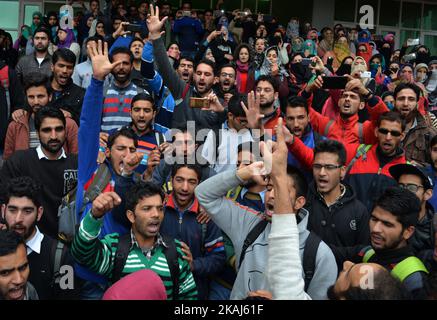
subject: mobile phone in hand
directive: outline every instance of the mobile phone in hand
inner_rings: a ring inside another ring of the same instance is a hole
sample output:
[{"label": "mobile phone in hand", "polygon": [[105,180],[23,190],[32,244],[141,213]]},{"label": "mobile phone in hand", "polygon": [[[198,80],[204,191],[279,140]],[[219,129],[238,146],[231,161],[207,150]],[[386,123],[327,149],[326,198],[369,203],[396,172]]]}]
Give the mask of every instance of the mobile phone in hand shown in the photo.
[{"label": "mobile phone in hand", "polygon": [[208,108],[209,106],[209,100],[206,98],[199,98],[191,97],[190,100],[189,104],[190,108]]},{"label": "mobile phone in hand", "polygon": [[323,84],[322,89],[344,89],[346,86],[348,79],[347,77],[341,76],[330,76],[332,77],[324,76],[326,77],[322,77],[323,81]]}]

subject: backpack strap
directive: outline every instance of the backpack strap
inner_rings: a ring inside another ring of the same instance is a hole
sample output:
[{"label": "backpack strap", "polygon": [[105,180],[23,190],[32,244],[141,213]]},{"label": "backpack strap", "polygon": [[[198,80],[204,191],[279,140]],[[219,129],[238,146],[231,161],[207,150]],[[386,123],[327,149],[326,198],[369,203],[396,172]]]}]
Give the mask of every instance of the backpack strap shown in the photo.
[{"label": "backpack strap", "polygon": [[356,161],[361,157],[363,157],[364,161],[367,157],[367,152],[371,149],[372,145],[369,145],[361,144],[358,148],[355,156],[349,164],[346,169],[346,176],[352,168]]},{"label": "backpack strap", "polygon": [[324,130],[324,136],[327,137],[330,129],[334,123],[335,122],[334,120],[330,120],[327,124]]},{"label": "backpack strap", "polygon": [[370,247],[369,247],[370,249],[365,252],[363,256],[363,263],[368,263],[371,258],[375,255],[375,250]]},{"label": "backpack strap", "polygon": [[363,125],[362,123],[358,122],[358,134],[359,142],[360,144],[364,144],[364,140]]},{"label": "backpack strap", "polygon": [[119,237],[119,238],[115,255],[114,260],[114,266],[113,268],[111,282],[114,283],[121,279],[121,275],[127,260],[131,246],[131,241],[132,241],[130,232],[128,233]]},{"label": "backpack strap", "polygon": [[174,239],[164,235],[163,238],[164,241],[167,246],[164,250],[164,254],[166,258],[168,265],[173,285],[172,295],[174,300],[179,300],[179,272],[180,268],[178,259],[178,255]]},{"label": "backpack strap", "polygon": [[252,244],[265,229],[268,223],[266,220],[261,220],[256,226],[251,229],[246,238],[243,245],[240,257],[239,264],[238,268],[240,268],[244,259],[247,248]]},{"label": "backpack strap", "polygon": [[397,278],[402,282],[412,274],[416,272],[423,272],[428,274],[429,273],[427,269],[421,260],[414,256],[412,256],[405,259],[399,263],[392,269],[391,274]]},{"label": "backpack strap", "polygon": [[314,233],[315,232],[310,232],[310,233],[306,241],[304,250],[302,263],[305,276],[304,280],[305,282],[305,291],[307,291],[310,283],[314,275],[316,263],[316,258],[320,242],[321,242],[321,238]]},{"label": "backpack strap", "polygon": [[54,257],[53,262],[53,284],[59,285],[61,277],[60,270],[61,267],[64,254],[64,250],[65,246],[63,242],[59,240],[55,240],[52,244],[52,248],[51,253],[52,257]]}]

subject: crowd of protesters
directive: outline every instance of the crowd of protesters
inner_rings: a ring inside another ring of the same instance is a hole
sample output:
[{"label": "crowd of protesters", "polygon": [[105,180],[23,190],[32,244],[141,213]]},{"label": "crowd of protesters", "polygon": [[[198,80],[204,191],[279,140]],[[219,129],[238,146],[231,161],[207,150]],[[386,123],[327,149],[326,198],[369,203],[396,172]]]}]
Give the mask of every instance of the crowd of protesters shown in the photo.
[{"label": "crowd of protesters", "polygon": [[326,299],[367,300],[434,299],[437,295],[437,190],[437,107],[437,58],[428,48],[411,38],[398,48],[393,34],[377,35],[358,27],[328,26],[319,30],[293,16],[285,26],[272,16],[252,13],[249,9],[227,12],[221,0],[212,10],[194,10],[188,0],[178,9],[163,1],[155,7],[146,1],[107,0],[103,9],[98,0],[80,2],[71,28],[62,25],[63,12],[33,13],[31,26],[23,25],[15,43],[9,33],[0,29],[0,148],[3,156],[0,172],[0,300],[76,299],[91,300],[146,299],[163,300]]}]

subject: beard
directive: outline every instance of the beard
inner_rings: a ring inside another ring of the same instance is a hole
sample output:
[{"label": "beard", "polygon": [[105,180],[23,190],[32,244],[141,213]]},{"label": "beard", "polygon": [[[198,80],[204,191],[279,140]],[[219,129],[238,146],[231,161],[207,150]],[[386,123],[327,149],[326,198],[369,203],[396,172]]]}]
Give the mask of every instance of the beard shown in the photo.
[{"label": "beard", "polygon": [[260,108],[263,110],[267,109],[273,106],[274,102],[274,101],[275,100],[264,103],[260,104]]},{"label": "beard", "polygon": [[[62,148],[65,142],[65,141],[54,140],[50,140],[46,143],[42,143],[44,142],[40,141],[42,148],[53,154],[54,154],[60,151]],[[54,142],[58,143],[56,145],[52,144],[51,146],[51,143],[55,143]]]},{"label": "beard", "polygon": [[[23,240],[27,240],[33,232],[34,231],[37,224],[37,220],[35,220],[29,228],[24,227],[23,225],[19,224],[12,225],[12,226],[7,223],[6,222],[7,229],[13,231],[17,233],[21,236]],[[15,231],[18,228],[25,228],[25,232],[22,234]]]}]

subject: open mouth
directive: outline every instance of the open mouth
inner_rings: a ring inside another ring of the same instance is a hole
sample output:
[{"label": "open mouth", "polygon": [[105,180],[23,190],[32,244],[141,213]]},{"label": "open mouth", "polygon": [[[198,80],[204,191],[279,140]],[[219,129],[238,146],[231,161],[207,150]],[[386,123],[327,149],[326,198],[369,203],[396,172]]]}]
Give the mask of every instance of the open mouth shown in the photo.
[{"label": "open mouth", "polygon": [[330,182],[326,179],[317,179],[317,185],[319,189],[323,189],[327,187],[329,183]]},{"label": "open mouth", "polygon": [[371,241],[373,245],[380,245],[384,243],[384,238],[380,236],[375,234],[371,234]]},{"label": "open mouth", "polygon": [[9,290],[9,298],[12,300],[18,300],[22,298],[24,294],[24,285],[22,285],[20,286]]},{"label": "open mouth", "polygon": [[149,232],[150,233],[154,234],[159,232],[160,224],[160,222],[159,221],[155,221],[150,223],[149,223],[147,227],[147,228]]}]

